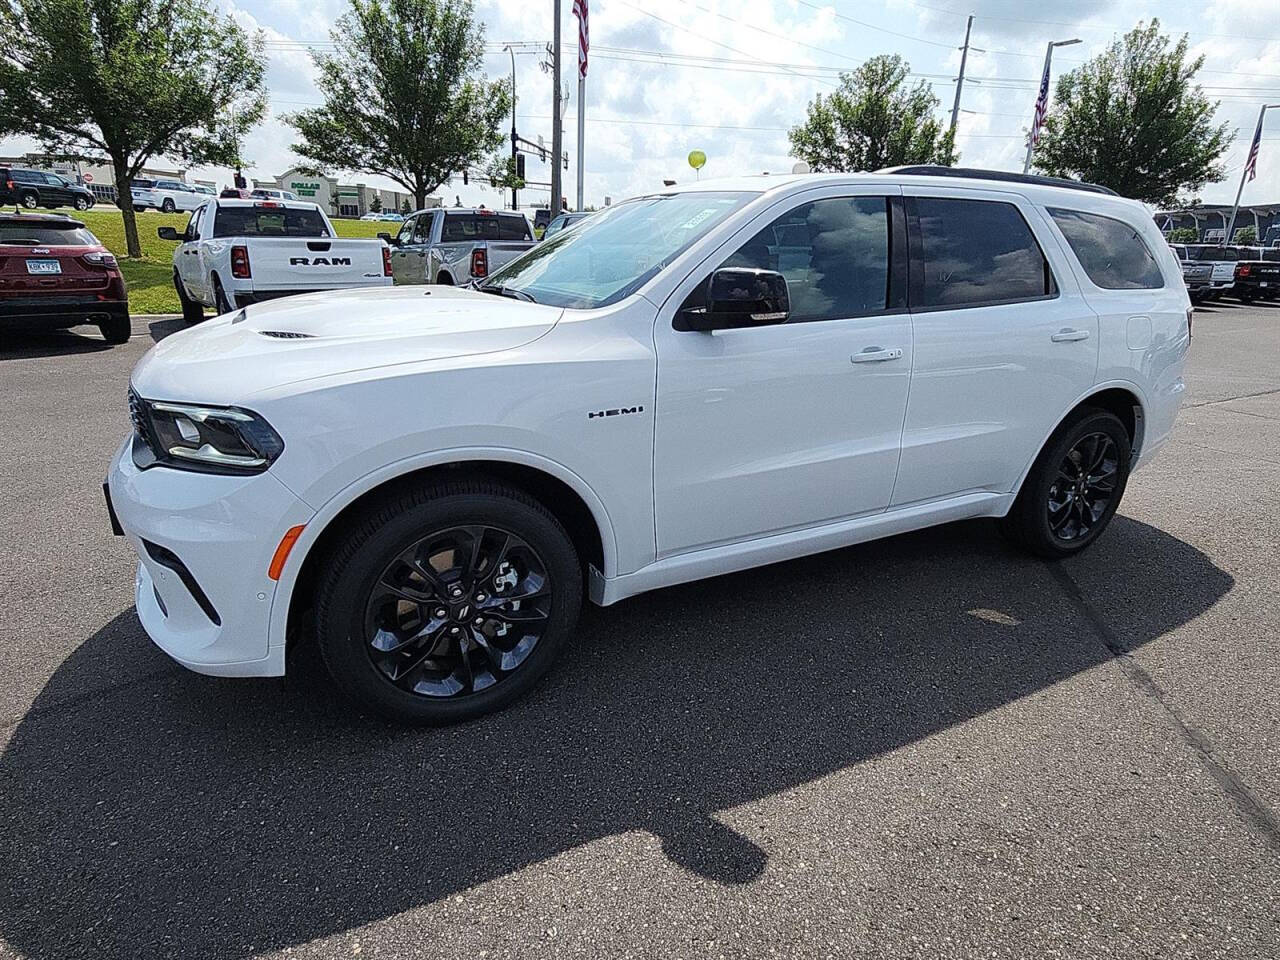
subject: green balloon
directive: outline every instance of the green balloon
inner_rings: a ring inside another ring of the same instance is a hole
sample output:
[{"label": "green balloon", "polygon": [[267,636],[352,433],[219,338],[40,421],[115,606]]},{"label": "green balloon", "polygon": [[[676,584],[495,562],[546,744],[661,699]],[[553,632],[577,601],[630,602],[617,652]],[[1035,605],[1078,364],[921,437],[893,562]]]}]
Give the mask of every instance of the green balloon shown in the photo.
[{"label": "green balloon", "polygon": [[705,164],[707,159],[705,153],[700,150],[694,150],[689,153],[688,158],[688,162],[691,167],[696,170],[700,170]]}]

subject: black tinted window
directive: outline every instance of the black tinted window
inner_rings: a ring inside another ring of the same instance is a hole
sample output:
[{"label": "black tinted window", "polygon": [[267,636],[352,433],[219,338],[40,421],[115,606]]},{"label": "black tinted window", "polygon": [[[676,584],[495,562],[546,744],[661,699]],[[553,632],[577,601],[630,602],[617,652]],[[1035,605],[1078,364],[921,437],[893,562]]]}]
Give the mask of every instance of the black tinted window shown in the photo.
[{"label": "black tinted window", "polygon": [[1014,205],[1002,202],[922,197],[909,200],[918,219],[921,261],[917,270],[913,307],[953,307],[1034,299],[1052,295],[1057,291],[1045,258],[1029,226]]},{"label": "black tinted window", "polygon": [[451,242],[474,240],[521,240],[532,239],[526,219],[521,215],[484,213],[476,214],[456,214],[446,213],[442,233],[442,242]]},{"label": "black tinted window", "polygon": [[219,207],[215,217],[213,237],[255,236],[328,237],[329,233],[320,212],[313,209],[288,209],[281,207]]},{"label": "black tinted window", "polygon": [[773,221],[724,262],[723,266],[756,268],[779,272],[786,278],[791,304],[790,323],[859,316],[885,309],[888,295],[889,255],[887,200],[883,197],[859,197],[820,200],[802,204]]},{"label": "black tinted window", "polygon": [[1164,287],[1163,276],[1155,259],[1142,238],[1134,228],[1117,219],[1084,212],[1050,208],[1050,213],[1093,283],[1102,289],[1152,289]]},{"label": "black tinted window", "polygon": [[0,224],[0,244],[23,246],[96,246],[100,242],[88,229],[76,227],[63,229],[43,225],[39,226],[19,223],[6,222]]}]

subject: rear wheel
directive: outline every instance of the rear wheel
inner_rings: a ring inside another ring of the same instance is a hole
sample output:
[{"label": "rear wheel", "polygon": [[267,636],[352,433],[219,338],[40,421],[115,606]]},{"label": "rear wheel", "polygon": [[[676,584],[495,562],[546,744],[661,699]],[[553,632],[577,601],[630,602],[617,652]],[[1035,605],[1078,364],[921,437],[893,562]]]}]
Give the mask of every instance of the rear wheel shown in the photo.
[{"label": "rear wheel", "polygon": [[89,203],[84,197],[77,197],[74,201],[74,208],[78,211],[83,211],[88,209]]},{"label": "rear wheel", "polygon": [[213,277],[213,281],[215,305],[215,311],[218,315],[222,315],[231,312],[235,309],[222,287],[221,281],[217,277]]},{"label": "rear wheel", "polygon": [[436,284],[447,285],[455,285],[452,276],[446,273],[442,272],[436,278]]},{"label": "rear wheel", "polygon": [[582,598],[581,568],[573,544],[561,525],[542,505],[519,490],[494,482],[472,480],[442,483],[388,497],[355,520],[326,560],[318,589],[317,627],[320,652],[337,683],[360,704],[400,722],[434,724],[457,722],[496,710],[524,694],[549,670],[576,623]]},{"label": "rear wheel", "polygon": [[1126,428],[1114,414],[1094,408],[1083,408],[1057,431],[1042,450],[1002,526],[1008,536],[1032,552],[1048,559],[1060,559],[1081,551],[1101,535],[1117,509],[1124,492],[1131,467],[1131,446]]},{"label": "rear wheel", "polygon": [[35,192],[29,191],[21,194],[19,199],[22,206],[28,209],[36,209],[39,203],[39,197]]},{"label": "rear wheel", "polygon": [[204,309],[202,304],[189,298],[179,274],[175,270],[173,281],[181,306],[184,323],[191,324],[201,322],[204,318]]},{"label": "rear wheel", "polygon": [[131,335],[131,324],[129,316],[126,314],[121,316],[113,316],[102,321],[97,324],[105,340],[112,344],[122,344],[128,341]]}]

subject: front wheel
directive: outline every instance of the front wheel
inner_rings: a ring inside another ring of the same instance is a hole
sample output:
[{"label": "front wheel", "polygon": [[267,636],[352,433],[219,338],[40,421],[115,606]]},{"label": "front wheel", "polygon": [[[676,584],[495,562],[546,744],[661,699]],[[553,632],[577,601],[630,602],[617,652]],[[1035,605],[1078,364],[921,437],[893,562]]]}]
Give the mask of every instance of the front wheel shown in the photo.
[{"label": "front wheel", "polygon": [[325,561],[318,589],[317,636],[323,659],[338,684],[360,704],[399,722],[426,724],[456,723],[494,711],[526,693],[551,667],[577,620],[582,598],[582,574],[575,548],[562,526],[545,507],[517,489],[482,479],[437,484],[387,497],[354,521]]},{"label": "front wheel", "polygon": [[161,209],[163,213],[170,214],[174,213],[176,208],[173,200],[167,198],[163,201]]},{"label": "front wheel", "polygon": [[1119,505],[1131,468],[1131,444],[1125,425],[1111,412],[1087,407],[1068,420],[1049,440],[1033,466],[1008,516],[1002,521],[1005,534],[1030,551],[1048,559],[1061,559],[1083,550],[1103,533]]}]

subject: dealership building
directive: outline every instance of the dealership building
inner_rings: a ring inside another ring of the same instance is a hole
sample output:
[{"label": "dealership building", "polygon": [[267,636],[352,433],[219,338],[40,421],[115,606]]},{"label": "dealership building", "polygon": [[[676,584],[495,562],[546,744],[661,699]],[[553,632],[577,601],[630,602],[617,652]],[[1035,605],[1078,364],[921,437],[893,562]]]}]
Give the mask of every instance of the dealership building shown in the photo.
[{"label": "dealership building", "polygon": [[[386,212],[402,212],[406,207],[412,211],[416,205],[412,195],[402,191],[371,187],[363,183],[345,184],[332,177],[308,174],[295,167],[272,179],[253,179],[253,187],[278,189],[291,192],[301,199],[314,201],[332,216],[357,218],[374,211],[375,196],[380,202],[380,210]],[[428,197],[426,202],[428,207],[441,206],[441,199]]]},{"label": "dealership building", "polygon": [[[1206,205],[1180,210],[1159,211],[1153,216],[1156,223],[1165,234],[1175,228],[1183,227],[1195,229],[1199,238],[1205,242],[1222,242],[1225,238],[1225,232],[1231,217],[1232,205]],[[1272,239],[1280,239],[1280,202],[1242,205],[1236,215],[1234,229],[1250,226],[1255,227],[1260,240],[1270,243]]]}]

